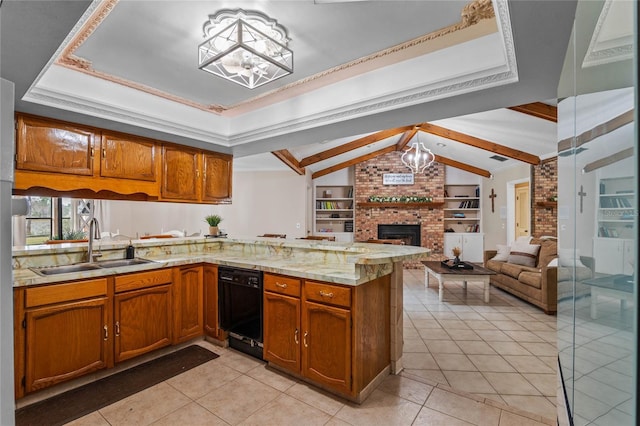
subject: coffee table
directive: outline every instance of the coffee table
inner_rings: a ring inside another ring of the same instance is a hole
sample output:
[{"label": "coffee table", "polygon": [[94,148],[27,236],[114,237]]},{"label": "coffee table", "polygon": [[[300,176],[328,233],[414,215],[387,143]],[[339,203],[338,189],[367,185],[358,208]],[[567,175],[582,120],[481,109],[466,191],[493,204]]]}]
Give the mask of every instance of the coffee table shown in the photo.
[{"label": "coffee table", "polygon": [[590,315],[592,319],[598,319],[597,308],[597,302],[598,296],[605,296],[618,299],[620,300],[621,310],[627,309],[627,301],[634,301],[634,296],[633,277],[619,274],[614,275],[610,275],[584,280],[580,282],[591,286],[591,304]]},{"label": "coffee table", "polygon": [[438,280],[439,288],[439,302],[443,301],[444,281],[463,281],[463,288],[467,289],[467,281],[482,282],[484,285],[484,302],[488,303],[490,299],[489,293],[490,289],[490,276],[495,274],[495,272],[480,266],[472,265],[474,269],[452,269],[442,265],[440,261],[424,261],[420,262],[425,266],[425,287],[429,286],[429,275],[433,275]]}]

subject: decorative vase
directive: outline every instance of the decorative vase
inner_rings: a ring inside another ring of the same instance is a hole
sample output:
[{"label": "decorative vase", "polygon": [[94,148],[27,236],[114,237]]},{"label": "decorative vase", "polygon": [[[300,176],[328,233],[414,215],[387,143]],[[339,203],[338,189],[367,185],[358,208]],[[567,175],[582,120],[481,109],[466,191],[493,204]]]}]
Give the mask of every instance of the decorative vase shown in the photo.
[{"label": "decorative vase", "polygon": [[216,226],[209,226],[209,235],[216,236],[218,236],[219,232],[219,228]]},{"label": "decorative vase", "polygon": [[456,256],[453,261],[453,264],[456,265],[460,264],[461,261],[460,260],[458,256]]}]

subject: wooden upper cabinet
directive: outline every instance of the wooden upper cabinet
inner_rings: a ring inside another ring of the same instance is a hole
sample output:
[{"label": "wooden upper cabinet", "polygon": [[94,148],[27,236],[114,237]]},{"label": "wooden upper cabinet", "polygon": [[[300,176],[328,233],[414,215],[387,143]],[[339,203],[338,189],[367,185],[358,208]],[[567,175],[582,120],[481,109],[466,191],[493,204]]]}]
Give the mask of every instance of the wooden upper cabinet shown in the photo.
[{"label": "wooden upper cabinet", "polygon": [[117,132],[19,113],[16,116],[16,149],[13,193],[17,195],[42,194],[43,189],[48,190],[48,194],[55,196],[57,191],[69,194],[73,197],[202,203],[230,203],[232,192],[232,156]]},{"label": "wooden upper cabinet", "polygon": [[17,119],[16,170],[23,170],[83,175],[88,176],[93,175],[93,151],[95,147],[96,137],[93,129],[59,121],[28,116],[19,115]]},{"label": "wooden upper cabinet", "polygon": [[162,199],[172,200],[193,201],[199,201],[200,177],[200,151],[188,149],[181,147],[169,145],[163,146],[163,174],[161,192]]},{"label": "wooden upper cabinet", "polygon": [[108,132],[103,132],[101,144],[101,162],[100,175],[104,177],[148,181],[157,181],[158,167],[160,156],[158,151],[159,147],[152,141],[134,137],[129,135],[120,135]]},{"label": "wooden upper cabinet", "polygon": [[202,195],[202,201],[211,201],[230,200],[232,193],[232,157],[226,155],[206,152],[203,155],[203,172]]}]

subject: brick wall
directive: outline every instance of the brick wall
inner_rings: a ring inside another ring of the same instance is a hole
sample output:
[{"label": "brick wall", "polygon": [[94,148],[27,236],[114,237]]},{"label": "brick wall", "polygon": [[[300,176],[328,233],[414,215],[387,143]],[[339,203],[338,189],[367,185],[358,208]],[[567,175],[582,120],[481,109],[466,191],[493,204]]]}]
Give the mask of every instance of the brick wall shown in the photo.
[{"label": "brick wall", "polygon": [[549,197],[558,196],[557,177],[558,173],[557,168],[558,167],[557,156],[543,161],[538,166],[532,166],[532,180],[533,184],[532,203],[532,231],[531,235],[535,236],[548,235],[557,236],[557,209],[545,208],[536,206],[537,202],[547,201]]},{"label": "brick wall", "polygon": [[[354,237],[355,241],[363,241],[373,238],[377,238],[377,224],[419,224],[421,228],[421,246],[430,249],[433,259],[441,259],[443,248],[443,213],[442,206],[434,207],[406,208],[368,208],[357,207],[358,203],[368,201],[369,196],[373,195],[382,196],[406,196],[432,197],[434,202],[442,202],[444,194],[444,165],[435,162],[422,174],[414,174],[414,185],[382,185],[383,174],[390,173],[409,173],[409,169],[400,161],[401,152],[392,152],[355,165],[355,188],[356,204]],[[405,268],[420,265],[419,263],[412,265],[405,262]]]}]

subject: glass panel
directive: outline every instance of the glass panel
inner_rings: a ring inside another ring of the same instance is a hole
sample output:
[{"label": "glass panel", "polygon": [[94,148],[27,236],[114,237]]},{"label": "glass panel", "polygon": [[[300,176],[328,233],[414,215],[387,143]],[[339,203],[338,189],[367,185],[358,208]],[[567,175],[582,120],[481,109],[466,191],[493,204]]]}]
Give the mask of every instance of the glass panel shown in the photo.
[{"label": "glass panel", "polygon": [[633,20],[636,15],[636,1],[578,1],[573,36],[559,87],[558,120],[559,252],[558,281],[558,341],[559,359],[569,409],[574,425],[635,425],[637,416],[635,391],[637,380],[637,278],[638,156],[636,55],[634,41],[638,35]]}]

